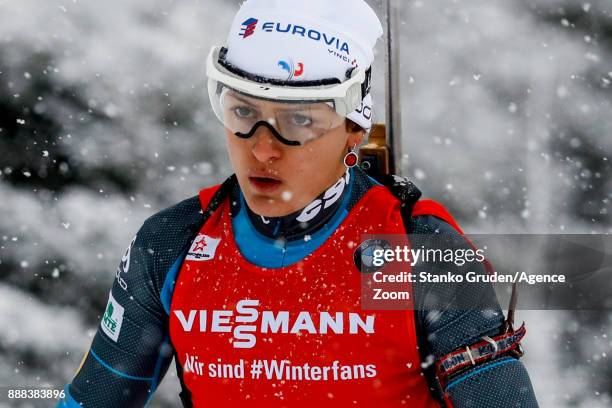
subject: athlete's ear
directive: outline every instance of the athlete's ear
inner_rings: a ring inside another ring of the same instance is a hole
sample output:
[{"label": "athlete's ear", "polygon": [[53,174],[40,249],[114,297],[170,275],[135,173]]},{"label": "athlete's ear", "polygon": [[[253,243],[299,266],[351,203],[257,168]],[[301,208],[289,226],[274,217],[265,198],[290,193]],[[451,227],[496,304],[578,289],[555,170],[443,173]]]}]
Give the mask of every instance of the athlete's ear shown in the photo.
[{"label": "athlete's ear", "polygon": [[351,133],[347,141],[348,146],[347,147],[351,149],[355,148],[356,146],[360,146],[365,136],[365,131],[361,131],[359,132]]},{"label": "athlete's ear", "polygon": [[364,138],[366,131],[360,126],[350,120],[347,119],[346,125],[346,129],[348,134],[347,143],[347,147],[351,149],[361,144]]}]

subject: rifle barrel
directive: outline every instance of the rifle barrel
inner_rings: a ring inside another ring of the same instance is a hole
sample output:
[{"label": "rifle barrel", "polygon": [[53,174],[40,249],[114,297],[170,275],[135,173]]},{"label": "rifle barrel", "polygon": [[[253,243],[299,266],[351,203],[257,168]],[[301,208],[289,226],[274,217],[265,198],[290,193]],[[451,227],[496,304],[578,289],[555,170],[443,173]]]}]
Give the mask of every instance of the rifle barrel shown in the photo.
[{"label": "rifle barrel", "polygon": [[387,142],[390,156],[389,165],[391,174],[397,174],[401,173],[401,162],[402,158],[401,141],[401,101],[400,74],[399,70],[400,66],[400,5],[402,0],[384,0],[387,40],[386,58],[387,62],[386,67],[386,85],[387,97],[386,116]]}]

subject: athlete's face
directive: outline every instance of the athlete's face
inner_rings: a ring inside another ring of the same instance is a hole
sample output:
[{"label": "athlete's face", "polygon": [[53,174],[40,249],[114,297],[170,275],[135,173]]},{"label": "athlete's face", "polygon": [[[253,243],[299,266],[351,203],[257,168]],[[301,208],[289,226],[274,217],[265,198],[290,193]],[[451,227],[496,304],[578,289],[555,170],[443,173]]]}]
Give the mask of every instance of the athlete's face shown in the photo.
[{"label": "athlete's face", "polygon": [[[242,139],[226,128],[226,137],[230,160],[247,203],[255,213],[269,217],[283,216],[299,210],[311,203],[317,196],[336,182],[346,170],[343,160],[348,148],[360,143],[363,136],[362,132],[348,132],[343,124],[328,131],[322,136],[307,142],[300,146],[288,146],[277,140],[270,130],[261,125],[250,139]],[[278,104],[261,101],[258,107],[265,115],[266,111],[273,112],[278,108]]]}]

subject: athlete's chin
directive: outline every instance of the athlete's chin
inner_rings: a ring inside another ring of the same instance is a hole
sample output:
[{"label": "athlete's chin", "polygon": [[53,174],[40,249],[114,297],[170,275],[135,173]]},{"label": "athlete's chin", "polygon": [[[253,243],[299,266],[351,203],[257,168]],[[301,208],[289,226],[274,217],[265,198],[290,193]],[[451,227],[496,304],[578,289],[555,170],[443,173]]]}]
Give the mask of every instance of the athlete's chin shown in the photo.
[{"label": "athlete's chin", "polygon": [[245,194],[245,199],[250,209],[257,214],[266,217],[281,217],[290,214],[295,211],[291,203],[283,199],[282,194],[277,195],[257,194]]}]

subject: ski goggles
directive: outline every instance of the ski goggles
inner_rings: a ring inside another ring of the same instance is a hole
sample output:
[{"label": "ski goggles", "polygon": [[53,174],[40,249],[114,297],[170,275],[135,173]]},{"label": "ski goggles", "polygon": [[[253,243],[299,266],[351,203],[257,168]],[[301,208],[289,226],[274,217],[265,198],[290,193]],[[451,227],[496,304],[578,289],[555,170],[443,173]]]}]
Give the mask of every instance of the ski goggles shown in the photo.
[{"label": "ski goggles", "polygon": [[210,101],[216,116],[230,132],[241,138],[251,138],[260,126],[266,126],[279,141],[286,145],[297,146],[322,136],[331,130],[344,124],[346,116],[359,107],[363,96],[370,92],[371,71],[364,72],[354,69],[347,72],[347,81],[341,82],[336,78],[317,81],[287,81],[267,79],[244,72],[225,61],[226,48],[213,47],[207,61],[208,90]]}]

